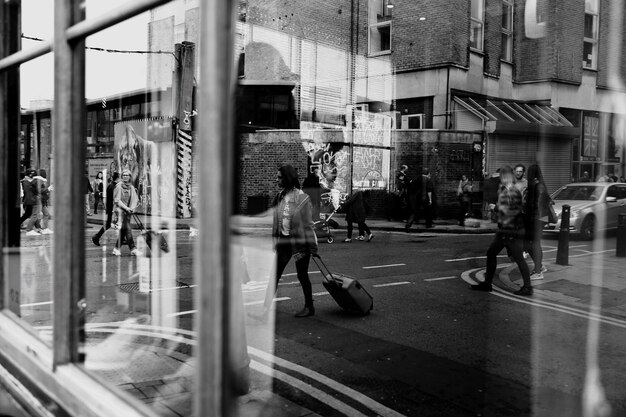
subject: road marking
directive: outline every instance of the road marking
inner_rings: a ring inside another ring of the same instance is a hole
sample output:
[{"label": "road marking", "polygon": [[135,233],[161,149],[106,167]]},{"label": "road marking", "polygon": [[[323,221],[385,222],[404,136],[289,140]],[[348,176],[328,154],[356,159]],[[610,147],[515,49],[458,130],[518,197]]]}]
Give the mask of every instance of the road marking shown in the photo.
[{"label": "road marking", "polygon": [[31,307],[45,305],[50,305],[54,303],[51,301],[46,301],[44,302],[33,303],[25,304],[21,304],[20,307]]},{"label": "road marking", "polygon": [[[290,273],[286,274],[283,274],[282,277],[293,276],[297,276],[297,273]],[[311,274],[322,273],[319,271],[310,271],[307,273]]]},{"label": "road marking", "polygon": [[368,269],[383,268],[400,266],[404,266],[407,264],[401,263],[397,263],[399,264],[394,264],[382,265],[372,266],[362,267],[362,269]]},{"label": "road marking", "polygon": [[314,293],[311,295],[316,296],[322,296],[329,295],[329,292],[316,292],[318,293]]},{"label": "road marking", "polygon": [[[276,364],[286,369],[296,372],[320,383],[346,396],[368,408],[379,416],[386,417],[405,417],[405,416],[365,395],[313,370],[291,362],[258,349],[251,346],[247,346],[249,354],[261,360]],[[116,333],[151,337],[164,340],[170,340],[180,343],[186,343],[192,346],[197,346],[197,332],[183,329],[139,324],[124,322],[112,322],[110,323],[92,323],[86,325],[86,331],[94,332]],[[346,415],[367,417],[366,415],[353,408],[329,394],[307,383],[285,373],[274,369],[253,359],[250,364],[251,368],[281,380],[299,389],[308,395],[325,403]],[[51,326],[35,327],[39,330],[51,330]]]},{"label": "road marking", "polygon": [[286,383],[307,394],[313,398],[333,408],[342,414],[347,416],[364,417],[368,417],[366,415],[320,390],[303,381],[300,380],[278,370],[272,368],[268,366],[252,360],[250,363],[250,368]]},{"label": "road marking", "polygon": [[248,353],[266,361],[275,363],[280,366],[302,374],[327,386],[366,406],[380,416],[387,417],[403,417],[403,415],[381,404],[359,392],[352,389],[338,382],[310,369],[275,356],[261,350],[248,346]]},{"label": "road marking", "polygon": [[424,281],[437,281],[442,280],[455,279],[458,277],[456,276],[447,276],[449,277],[444,277],[434,278],[424,279]]},{"label": "road marking", "polygon": [[401,285],[411,284],[411,282],[406,282],[406,281],[404,282],[395,282],[383,284],[378,284],[371,286],[374,287],[385,287]]},{"label": "road marking", "polygon": [[[454,262],[471,260],[486,259],[486,257],[484,254],[483,256],[479,256],[462,258],[457,258],[444,260],[444,262]],[[506,255],[498,255],[498,258],[508,258],[508,256]]]}]

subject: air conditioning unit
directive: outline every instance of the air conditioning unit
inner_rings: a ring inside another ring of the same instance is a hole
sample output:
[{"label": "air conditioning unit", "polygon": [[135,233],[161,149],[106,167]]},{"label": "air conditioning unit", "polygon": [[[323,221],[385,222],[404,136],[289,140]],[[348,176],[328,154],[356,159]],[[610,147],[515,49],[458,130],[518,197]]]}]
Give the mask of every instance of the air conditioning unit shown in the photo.
[{"label": "air conditioning unit", "polygon": [[424,129],[425,127],[424,123],[425,119],[425,114],[410,114],[408,115],[402,115],[401,120],[401,129],[405,130],[408,129]]}]

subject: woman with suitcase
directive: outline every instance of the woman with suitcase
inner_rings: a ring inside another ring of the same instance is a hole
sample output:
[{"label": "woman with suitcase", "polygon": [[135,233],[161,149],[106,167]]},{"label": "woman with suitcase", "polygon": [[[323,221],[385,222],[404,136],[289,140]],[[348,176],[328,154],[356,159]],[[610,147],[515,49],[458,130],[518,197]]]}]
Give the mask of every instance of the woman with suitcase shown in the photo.
[{"label": "woman with suitcase", "polygon": [[278,186],[282,189],[275,198],[272,204],[274,209],[272,233],[276,255],[276,268],[274,280],[270,279],[268,285],[262,314],[253,317],[264,321],[268,318],[271,305],[281,276],[290,259],[294,257],[298,280],[302,287],[305,303],[304,308],[295,314],[295,318],[301,318],[315,315],[315,310],[313,305],[312,288],[308,273],[309,262],[312,254],[317,254],[317,240],[313,229],[312,212],[312,206],[309,196],[301,190],[297,172],[293,166],[285,165],[279,168],[276,181]]}]

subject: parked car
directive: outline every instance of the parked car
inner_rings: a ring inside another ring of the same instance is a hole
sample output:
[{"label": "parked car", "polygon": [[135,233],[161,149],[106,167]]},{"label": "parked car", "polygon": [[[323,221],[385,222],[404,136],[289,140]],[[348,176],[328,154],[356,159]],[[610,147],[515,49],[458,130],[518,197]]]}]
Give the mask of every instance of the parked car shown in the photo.
[{"label": "parked car", "polygon": [[570,205],[570,233],[579,234],[583,239],[592,240],[598,231],[614,229],[618,227],[618,217],[620,213],[626,213],[626,183],[590,182],[585,183],[574,183],[568,184],[555,191],[551,196],[554,202],[554,208],[557,215],[557,223],[548,223],[543,232],[559,232],[561,224],[562,205]]}]

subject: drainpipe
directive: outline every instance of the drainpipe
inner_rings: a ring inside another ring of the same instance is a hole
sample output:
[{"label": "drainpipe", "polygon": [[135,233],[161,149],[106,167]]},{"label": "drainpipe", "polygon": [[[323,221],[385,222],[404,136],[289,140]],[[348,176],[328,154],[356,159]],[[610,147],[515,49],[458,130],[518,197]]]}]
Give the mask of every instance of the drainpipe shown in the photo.
[{"label": "drainpipe", "polygon": [[449,109],[450,103],[450,90],[449,86],[450,80],[450,66],[447,66],[446,93],[446,100],[445,121],[445,130],[451,129],[450,128],[450,118],[449,113],[450,113]]}]

